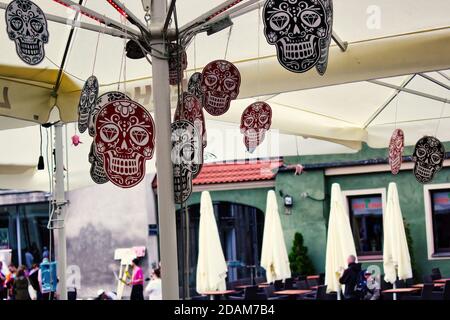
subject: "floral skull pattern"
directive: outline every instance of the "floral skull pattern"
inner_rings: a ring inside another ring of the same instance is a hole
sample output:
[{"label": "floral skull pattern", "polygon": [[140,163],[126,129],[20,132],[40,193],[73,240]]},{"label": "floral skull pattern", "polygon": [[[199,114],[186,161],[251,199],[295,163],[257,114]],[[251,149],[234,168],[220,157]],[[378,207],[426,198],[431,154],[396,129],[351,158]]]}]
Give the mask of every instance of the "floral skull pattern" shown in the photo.
[{"label": "floral skull pattern", "polygon": [[102,157],[106,174],[109,180],[116,185],[123,188],[129,188],[137,185],[145,176],[145,167],[146,161],[151,159],[153,155],[155,143],[154,130],[154,122],[149,112],[141,105],[131,100],[116,100],[108,103],[99,111],[95,119],[95,152]]},{"label": "floral skull pattern", "polygon": [[16,52],[21,60],[30,65],[37,65],[44,59],[45,55],[44,44],[48,43],[49,38],[48,25],[45,15],[41,9],[34,3],[28,0],[15,0],[10,2],[6,9],[5,16],[7,27],[7,32],[9,39],[15,42]]},{"label": "floral skull pattern", "polygon": [[99,89],[99,84],[97,78],[94,76],[90,76],[86,81],[81,92],[78,108],[78,129],[80,133],[84,133],[88,127],[90,115],[95,107],[98,95]]},{"label": "floral skull pattern", "polygon": [[417,181],[421,183],[427,183],[433,180],[436,173],[442,168],[445,155],[445,150],[443,145],[437,138],[430,136],[425,136],[416,143],[412,159],[415,163],[413,171]]},{"label": "floral skull pattern", "polygon": [[251,153],[264,141],[266,131],[270,129],[272,114],[271,107],[267,103],[263,102],[255,102],[248,106],[243,112],[241,117],[241,121],[240,130],[244,137],[244,143],[248,151]]},{"label": "floral skull pattern", "polygon": [[88,158],[91,165],[90,172],[91,179],[96,183],[99,184],[103,184],[109,181],[109,180],[104,169],[104,166],[102,157],[99,157],[95,150],[95,146],[94,142],[92,142]]},{"label": "floral skull pattern", "polygon": [[264,33],[268,43],[276,46],[278,60],[283,67],[292,72],[300,73],[305,72],[316,66],[319,74],[323,75],[327,66],[329,45],[331,41],[332,27],[332,19],[333,9],[331,0],[267,0],[264,6],[263,13]]},{"label": "floral skull pattern", "polygon": [[392,174],[395,175],[399,172],[401,167],[404,148],[404,132],[400,129],[396,129],[393,133],[390,140],[389,149],[389,162],[391,169]]}]

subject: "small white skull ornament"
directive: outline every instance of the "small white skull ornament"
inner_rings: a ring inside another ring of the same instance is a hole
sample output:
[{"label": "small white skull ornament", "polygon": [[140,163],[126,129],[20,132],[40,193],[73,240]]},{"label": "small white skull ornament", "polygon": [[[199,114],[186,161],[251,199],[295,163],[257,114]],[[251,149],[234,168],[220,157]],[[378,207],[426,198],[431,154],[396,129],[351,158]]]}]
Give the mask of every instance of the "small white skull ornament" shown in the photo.
[{"label": "small white skull ornament", "polygon": [[272,114],[271,107],[267,103],[263,102],[255,102],[248,106],[243,112],[241,119],[241,123],[240,128],[241,132],[244,136],[244,143],[248,151],[252,153],[256,148],[256,147],[262,143],[265,137],[266,131],[270,129]]},{"label": "small white skull ornament", "polygon": [[230,106],[231,100],[237,99],[241,82],[241,78],[239,70],[232,63],[225,60],[215,60],[206,65],[202,71],[201,90],[204,96],[203,105],[204,109],[210,114],[214,116],[220,116],[227,112]]},{"label": "small white skull ornament", "polygon": [[437,172],[442,168],[445,155],[445,150],[443,145],[437,138],[430,136],[425,136],[416,143],[412,159],[415,163],[414,169],[413,171],[416,178],[420,183],[426,183],[431,182]]},{"label": "small white skull ornament", "polygon": [[41,62],[45,58],[44,44],[48,43],[49,37],[48,26],[47,21],[43,12],[36,4],[28,0],[15,0],[10,2],[6,9],[6,16],[7,32],[10,40],[15,41],[16,51],[19,57],[26,63],[30,65],[35,65]]},{"label": "small white skull ornament", "polygon": [[142,106],[131,100],[116,100],[105,105],[98,113],[95,120],[95,136],[94,138],[97,155],[102,156],[106,174],[110,181],[116,185],[123,188],[129,188],[138,184],[143,178],[145,174],[145,168],[146,160],[152,159],[154,148],[154,122],[149,112]]}]

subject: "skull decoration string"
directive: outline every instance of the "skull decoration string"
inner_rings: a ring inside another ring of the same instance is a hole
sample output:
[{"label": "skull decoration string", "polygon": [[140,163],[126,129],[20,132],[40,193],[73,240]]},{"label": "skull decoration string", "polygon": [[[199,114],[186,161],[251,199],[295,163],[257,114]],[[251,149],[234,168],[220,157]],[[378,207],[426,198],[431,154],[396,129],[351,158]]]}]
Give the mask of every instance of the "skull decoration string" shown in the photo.
[{"label": "skull decoration string", "polygon": [[131,100],[123,99],[109,102],[101,108],[95,118],[95,122],[94,151],[102,158],[106,175],[111,182],[120,187],[125,188],[129,188],[135,186],[144,178],[145,174],[146,161],[151,159],[153,155],[155,143],[154,130],[154,122],[149,112],[141,105]]},{"label": "skull decoration string", "polygon": [[399,172],[401,167],[404,148],[404,132],[400,129],[396,129],[393,133],[390,140],[389,149],[389,163],[391,170],[392,174],[395,175]]},{"label": "skull decoration string", "polygon": [[5,16],[7,27],[7,32],[9,39],[15,42],[16,52],[21,60],[30,65],[34,65],[38,64],[44,59],[45,55],[44,44],[48,43],[49,38],[48,25],[44,12],[34,3],[28,0],[15,0],[10,2],[6,9]]},{"label": "skull decoration string", "polygon": [[283,67],[290,71],[298,73],[306,72],[316,65],[317,70],[320,75],[324,74],[327,66],[329,46],[331,41],[332,29],[332,21],[333,11],[332,0],[266,0],[263,11],[264,32],[268,43],[276,46],[278,60]]},{"label": "skull decoration string", "polygon": [[241,123],[240,128],[241,132],[244,136],[244,143],[248,151],[251,153],[262,143],[265,137],[266,131],[270,129],[272,114],[271,107],[267,103],[263,102],[255,102],[248,106],[243,112],[241,118]]},{"label": "skull decoration string", "polygon": [[418,140],[415,146],[414,152],[412,158],[415,163],[413,171],[417,181],[421,183],[427,183],[433,180],[436,173],[442,168],[445,155],[445,150],[443,145],[437,138],[430,136],[425,136]]}]

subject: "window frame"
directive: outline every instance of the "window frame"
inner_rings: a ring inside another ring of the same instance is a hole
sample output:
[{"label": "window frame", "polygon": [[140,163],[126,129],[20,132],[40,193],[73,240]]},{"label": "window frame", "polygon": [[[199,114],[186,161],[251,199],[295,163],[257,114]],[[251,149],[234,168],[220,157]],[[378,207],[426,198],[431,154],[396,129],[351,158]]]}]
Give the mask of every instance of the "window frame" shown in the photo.
[{"label": "window frame", "polygon": [[[386,206],[386,188],[374,188],[370,189],[366,189],[346,190],[342,190],[343,197],[345,198],[344,205],[348,217],[350,220],[350,209],[348,205],[349,203],[349,197],[360,196],[381,195],[382,209],[382,220],[383,222]],[[379,262],[383,261],[383,254],[369,255],[358,255],[358,262]],[[353,238],[353,233],[352,236]]]},{"label": "window frame", "polygon": [[436,253],[434,242],[433,220],[433,216],[432,201],[431,193],[440,190],[450,190],[450,183],[443,183],[439,184],[434,184],[424,185],[423,189],[424,195],[424,201],[425,223],[426,230],[427,248],[427,252],[428,260],[446,260],[450,259],[450,252],[440,253]]}]

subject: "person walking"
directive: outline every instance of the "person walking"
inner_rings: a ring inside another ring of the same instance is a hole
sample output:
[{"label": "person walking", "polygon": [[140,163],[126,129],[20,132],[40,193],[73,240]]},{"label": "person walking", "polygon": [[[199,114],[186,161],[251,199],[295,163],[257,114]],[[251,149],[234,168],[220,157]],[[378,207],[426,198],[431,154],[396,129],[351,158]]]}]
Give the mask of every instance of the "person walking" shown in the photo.
[{"label": "person walking", "polygon": [[341,284],[345,285],[344,298],[348,300],[359,300],[359,296],[355,290],[358,284],[358,280],[361,270],[361,264],[356,263],[356,258],[354,255],[350,255],[347,260],[348,266],[343,273],[339,281]]},{"label": "person walking", "polygon": [[32,287],[36,293],[36,300],[42,300],[41,287],[40,289],[39,278],[39,265],[35,263],[36,264],[33,264],[28,276],[28,279]]},{"label": "person walking", "polygon": [[8,267],[8,271],[10,272],[6,275],[5,285],[7,290],[7,298],[10,300],[14,300],[15,298],[13,287],[16,276],[17,270],[16,266],[14,264],[10,264]]},{"label": "person walking", "polygon": [[145,290],[145,293],[149,295],[149,300],[162,300],[161,278],[161,270],[162,269],[158,268],[154,270],[153,271],[152,278],[147,286]]},{"label": "person walking", "polygon": [[132,286],[130,300],[144,300],[143,291],[144,279],[142,269],[139,265],[139,260],[136,258],[132,260],[132,278],[130,283],[128,284]]},{"label": "person walking", "polygon": [[15,299],[16,300],[31,300],[28,289],[29,283],[25,273],[26,267],[27,266],[22,266],[17,269],[16,277],[13,284],[13,288]]},{"label": "person walking", "polygon": [[6,281],[6,276],[2,271],[3,267],[3,263],[4,262],[0,261],[0,300],[6,300],[7,296],[7,291],[5,283]]}]

